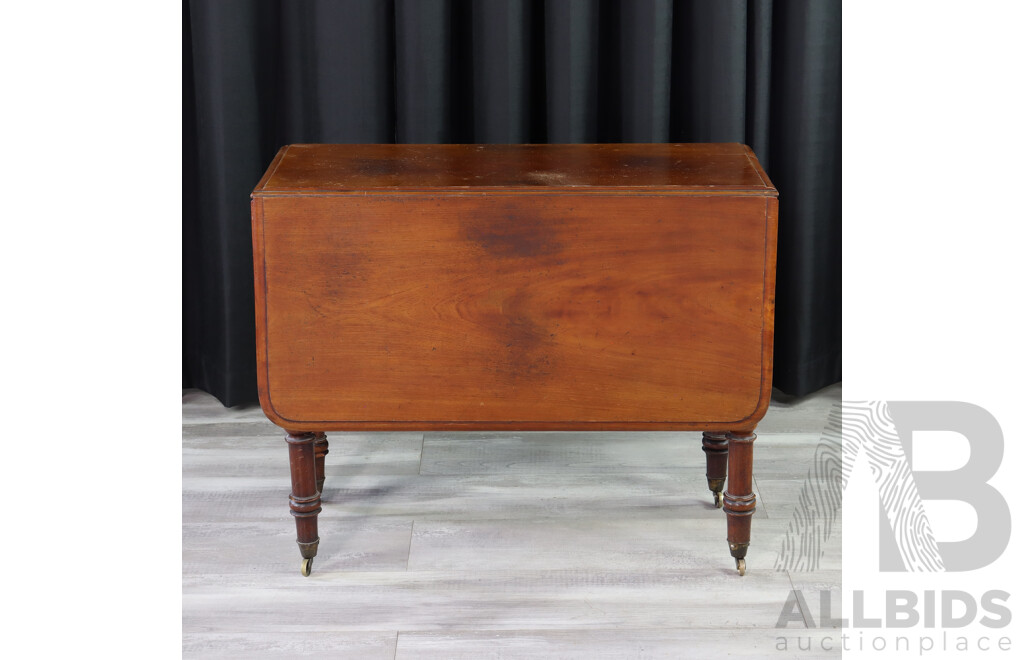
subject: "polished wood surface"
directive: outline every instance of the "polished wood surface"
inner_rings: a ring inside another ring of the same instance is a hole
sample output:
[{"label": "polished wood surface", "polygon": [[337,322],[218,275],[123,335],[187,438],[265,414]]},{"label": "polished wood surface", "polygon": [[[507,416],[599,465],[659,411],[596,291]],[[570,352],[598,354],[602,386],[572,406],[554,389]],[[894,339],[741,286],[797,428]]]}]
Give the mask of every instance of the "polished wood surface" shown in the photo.
[{"label": "polished wood surface", "polygon": [[322,493],[325,481],[325,474],[326,456],[329,452],[329,443],[325,433],[319,432],[314,434],[316,439],[315,444],[316,490]]},{"label": "polished wood surface", "polygon": [[[287,430],[292,474],[291,506],[307,576],[318,546],[317,521],[325,475],[326,431],[537,430],[703,430],[708,485],[727,512],[730,550],[743,575],[755,500],[752,489],[752,431],[767,410],[771,387],[778,196],[748,147],[725,145],[294,145],[281,150],[252,195],[259,396],[267,418]],[[728,466],[728,491],[720,495]]]},{"label": "polished wood surface", "polygon": [[594,188],[694,191],[704,194],[774,194],[774,189],[750,148],[740,144],[614,144],[582,145],[347,145],[299,144],[283,147],[254,192],[259,195],[348,193],[375,190],[465,189],[480,192],[490,189],[528,188],[554,192],[561,189]]},{"label": "polished wood surface", "polygon": [[[776,198],[746,147],[739,145],[582,145],[537,147],[299,145],[283,149],[253,197],[260,399],[269,417],[284,428],[318,431],[370,429],[708,429],[753,428],[767,406],[771,381]],[[602,189],[559,188],[529,179],[540,164],[581,186],[596,185]],[[476,171],[488,187],[511,181],[500,192],[444,188]],[[742,182],[744,194],[696,194]],[[422,160],[450,165],[440,174],[413,166]],[[413,191],[431,181],[439,187],[430,194]],[[664,162],[684,162],[679,171],[661,167]],[[651,192],[651,181],[676,187]],[[335,195],[312,194],[309,189],[349,192]]]},{"label": "polished wood surface", "polygon": [[745,570],[745,566],[740,567],[747,553],[750,540],[752,517],[756,509],[756,497],[753,491],[752,467],[753,463],[753,444],[756,439],[756,433],[746,431],[728,432],[728,485],[724,497],[723,507],[727,516],[727,538],[731,554],[736,559],[741,575]]},{"label": "polished wood surface", "polygon": [[296,522],[297,540],[302,557],[309,560],[316,556],[319,542],[318,527],[318,515],[322,510],[320,492],[316,487],[315,434],[301,431],[289,431],[286,438],[289,454],[292,487],[289,502],[291,513]]},{"label": "polished wood surface", "polygon": [[706,457],[706,476],[709,489],[713,494],[716,507],[721,507],[727,473],[728,461],[728,436],[726,432],[704,432],[702,436],[702,448]]}]

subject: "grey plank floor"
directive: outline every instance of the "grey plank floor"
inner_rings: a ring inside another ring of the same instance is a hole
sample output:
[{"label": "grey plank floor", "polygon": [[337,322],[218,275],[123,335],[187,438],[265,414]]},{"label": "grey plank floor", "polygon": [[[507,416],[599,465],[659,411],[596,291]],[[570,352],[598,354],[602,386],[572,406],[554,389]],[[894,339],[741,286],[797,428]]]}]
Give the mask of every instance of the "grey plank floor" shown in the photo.
[{"label": "grey plank floor", "polygon": [[[183,393],[183,650],[185,657],[475,658],[539,658],[838,657],[836,630],[775,627],[791,589],[801,589],[813,608],[823,590],[839,603],[841,538],[830,538],[816,572],[781,572],[773,569],[830,407],[842,397],[840,385],[797,400],[776,397],[760,427],[755,445],[755,488],[758,498],[746,577],[737,576],[725,542],[725,514],[713,507],[706,487],[699,433],[389,433],[331,434],[320,533],[322,540],[311,578],[302,578],[287,501],[289,478],[283,432],[266,420],[256,405],[225,409],[211,395],[189,389]],[[777,651],[780,638],[786,638],[791,653]],[[813,622],[817,612],[800,612]]]}]

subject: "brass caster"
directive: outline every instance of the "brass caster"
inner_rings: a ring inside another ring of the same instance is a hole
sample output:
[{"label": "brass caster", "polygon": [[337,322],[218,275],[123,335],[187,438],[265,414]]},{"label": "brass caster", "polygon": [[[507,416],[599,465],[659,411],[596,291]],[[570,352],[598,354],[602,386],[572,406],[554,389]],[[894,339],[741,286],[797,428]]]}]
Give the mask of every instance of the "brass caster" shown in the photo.
[{"label": "brass caster", "polygon": [[307,558],[302,560],[301,569],[301,573],[304,577],[308,577],[311,573],[313,561],[313,558]]},{"label": "brass caster", "polygon": [[722,508],[724,500],[722,491],[713,491],[714,499],[714,503],[716,508]]},{"label": "brass caster", "polygon": [[740,576],[744,576],[746,567],[745,559],[736,559],[736,565],[738,572]]}]

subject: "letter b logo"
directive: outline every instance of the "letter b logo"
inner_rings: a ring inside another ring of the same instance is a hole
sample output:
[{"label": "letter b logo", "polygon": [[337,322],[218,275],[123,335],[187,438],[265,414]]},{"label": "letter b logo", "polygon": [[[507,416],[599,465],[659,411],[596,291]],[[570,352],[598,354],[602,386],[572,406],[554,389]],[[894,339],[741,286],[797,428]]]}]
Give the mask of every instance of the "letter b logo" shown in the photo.
[{"label": "letter b logo", "polygon": [[[1004,448],[1002,432],[996,419],[982,407],[962,402],[905,402],[888,402],[888,410],[905,458],[901,472],[915,483],[918,500],[954,500],[968,503],[977,513],[977,529],[970,538],[955,542],[930,541],[941,559],[941,566],[947,571],[969,571],[989,565],[1004,552],[1010,539],[1011,517],[1007,502],[997,490],[987,483],[996,472],[1001,462]],[[882,515],[880,519],[880,570],[885,571],[907,571],[908,544],[927,552],[930,528],[920,506],[916,520],[912,507],[903,502],[886,501],[886,491],[882,488]],[[912,471],[912,434],[916,431],[949,431],[959,433],[969,442],[970,454],[967,463],[958,469],[950,471]]]}]

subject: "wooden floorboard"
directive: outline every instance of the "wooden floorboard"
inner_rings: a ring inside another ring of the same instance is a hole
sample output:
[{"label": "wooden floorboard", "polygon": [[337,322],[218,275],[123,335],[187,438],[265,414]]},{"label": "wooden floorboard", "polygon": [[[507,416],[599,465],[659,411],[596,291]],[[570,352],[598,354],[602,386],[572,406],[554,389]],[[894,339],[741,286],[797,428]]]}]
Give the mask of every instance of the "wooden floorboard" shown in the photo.
[{"label": "wooden floorboard", "polygon": [[736,575],[726,544],[724,513],[713,507],[706,487],[699,433],[385,433],[332,434],[320,530],[322,540],[311,578],[301,578],[293,521],[288,512],[289,477],[283,432],[266,420],[256,405],[225,409],[213,397],[193,389],[183,392],[182,595],[183,653],[185,657],[484,658],[587,658],[786,657],[775,649],[780,636],[813,648],[791,652],[800,658],[839,657],[827,640],[838,630],[776,629],[781,608],[795,588],[809,601],[804,620],[820,617],[820,598],[828,598],[839,618],[841,528],[825,546],[816,573],[773,570],[829,412],[842,393],[834,386],[803,400],[773,402],[755,444],[755,488],[758,498],[746,577]]},{"label": "wooden floorboard", "polygon": [[300,636],[248,630],[243,632],[209,633],[186,633],[183,648],[183,656],[190,658],[220,658],[236,660],[249,660],[253,658],[268,658],[284,660],[295,658],[315,657],[320,659],[359,660],[392,660],[396,655],[397,632],[318,632],[306,633]]},{"label": "wooden floorboard", "polygon": [[[644,629],[619,629],[614,630],[539,630],[468,632],[401,632],[397,641],[397,660],[478,660],[482,658],[497,660],[509,659],[524,660],[679,660],[683,658],[746,658],[759,660],[788,656],[775,650],[780,636],[776,631],[684,628]],[[815,659],[840,657],[836,652],[823,652],[820,646],[833,646],[834,631],[802,631],[802,642],[809,651],[801,650],[790,654],[797,658]]]}]

